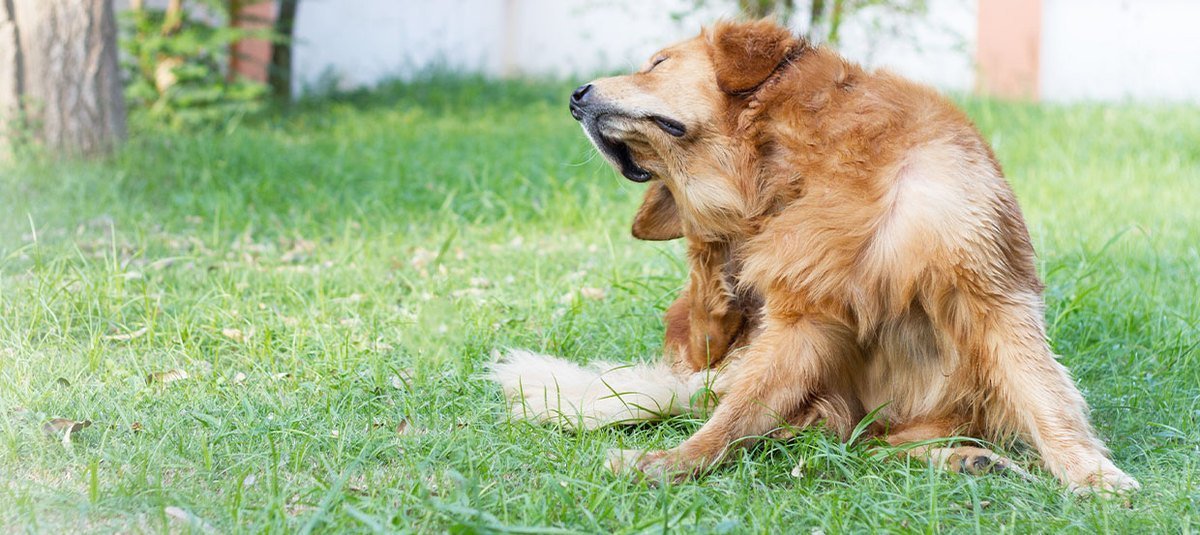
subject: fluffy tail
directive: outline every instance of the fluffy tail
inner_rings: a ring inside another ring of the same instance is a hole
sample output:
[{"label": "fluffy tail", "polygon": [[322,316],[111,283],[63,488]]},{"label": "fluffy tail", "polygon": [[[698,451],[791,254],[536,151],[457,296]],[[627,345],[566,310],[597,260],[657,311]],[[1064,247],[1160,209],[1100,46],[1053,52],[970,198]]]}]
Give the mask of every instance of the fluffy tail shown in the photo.
[{"label": "fluffy tail", "polygon": [[583,366],[558,358],[522,350],[512,350],[490,368],[490,378],[502,386],[515,418],[592,429],[614,424],[636,423],[695,411],[704,407],[693,407],[693,397],[699,397],[707,400],[708,396],[694,396],[706,387],[706,373],[696,373],[689,377],[679,377],[665,364],[625,364],[600,361]]}]

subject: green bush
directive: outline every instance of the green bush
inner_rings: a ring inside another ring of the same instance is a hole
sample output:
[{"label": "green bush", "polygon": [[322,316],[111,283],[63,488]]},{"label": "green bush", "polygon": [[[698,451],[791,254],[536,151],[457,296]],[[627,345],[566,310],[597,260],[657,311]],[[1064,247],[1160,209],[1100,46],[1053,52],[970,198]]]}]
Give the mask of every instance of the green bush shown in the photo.
[{"label": "green bush", "polygon": [[219,123],[261,109],[268,91],[265,84],[232,76],[227,71],[231,47],[236,41],[247,38],[274,38],[270,30],[248,29],[233,26],[230,10],[223,2],[202,1],[189,4],[175,14],[159,9],[134,9],[122,14],[121,45],[126,82],[126,96],[132,110],[142,110],[149,119],[177,128],[193,127]]}]

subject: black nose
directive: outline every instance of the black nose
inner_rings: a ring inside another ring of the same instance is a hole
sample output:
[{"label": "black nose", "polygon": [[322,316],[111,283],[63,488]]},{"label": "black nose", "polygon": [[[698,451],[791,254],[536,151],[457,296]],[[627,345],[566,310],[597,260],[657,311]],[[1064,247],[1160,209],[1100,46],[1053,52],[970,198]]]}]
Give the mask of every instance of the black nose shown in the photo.
[{"label": "black nose", "polygon": [[572,102],[578,103],[582,101],[592,88],[592,84],[586,84],[576,88],[572,95]]}]

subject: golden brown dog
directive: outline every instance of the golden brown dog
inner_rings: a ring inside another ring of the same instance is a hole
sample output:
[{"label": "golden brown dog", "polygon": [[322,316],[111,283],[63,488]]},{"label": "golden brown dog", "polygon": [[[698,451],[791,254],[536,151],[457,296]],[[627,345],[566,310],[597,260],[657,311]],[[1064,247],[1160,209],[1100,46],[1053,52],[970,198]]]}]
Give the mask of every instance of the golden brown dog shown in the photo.
[{"label": "golden brown dog", "polygon": [[[707,388],[720,399],[707,422],[694,435],[673,449],[640,454],[624,462],[653,477],[687,477],[715,465],[734,447],[786,425],[802,426],[821,422],[844,437],[869,411],[879,408],[879,433],[895,445],[959,436],[996,440],[1018,435],[1037,449],[1048,471],[1077,490],[1128,490],[1139,485],[1112,463],[1088,421],[1086,403],[1045,342],[1042,296],[1029,236],[1015,198],[989,148],[967,118],[937,92],[886,72],[870,72],[769,22],[719,23],[695,38],[659,52],[638,72],[588,83],[571,96],[571,111],[598,148],[627,179],[651,184],[634,224],[634,236],[645,239],[687,238],[691,274],[687,288],[667,312],[666,363],[644,366],[598,363],[586,367],[517,350],[493,369],[520,416],[592,427],[696,410],[696,393]],[[946,468],[973,472],[1018,467],[982,447],[925,447],[908,450]]]}]

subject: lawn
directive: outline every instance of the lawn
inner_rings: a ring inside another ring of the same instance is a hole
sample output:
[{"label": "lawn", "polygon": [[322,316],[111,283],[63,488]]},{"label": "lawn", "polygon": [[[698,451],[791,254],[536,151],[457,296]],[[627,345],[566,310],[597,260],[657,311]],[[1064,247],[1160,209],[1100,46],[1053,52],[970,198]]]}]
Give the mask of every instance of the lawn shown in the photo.
[{"label": "lawn", "polygon": [[[878,458],[867,445],[845,445],[817,431],[735,453],[730,462],[698,481],[654,488],[606,473],[602,462],[608,448],[664,448],[681,441],[702,422],[682,418],[661,424],[578,433],[508,420],[499,390],[482,377],[496,347],[526,347],[577,359],[647,360],[661,351],[661,314],[685,280],[681,244],[635,242],[627,231],[643,187],[623,180],[596,157],[565,108],[570,85],[437,80],[301,104],[293,109],[179,134],[139,125],[122,151],[106,163],[69,162],[34,153],[0,170],[0,531],[204,531],[705,532],[1186,532],[1200,525],[1200,114],[1195,107],[1017,105],[975,100],[961,101],[994,146],[1025,210],[1047,285],[1049,335],[1093,407],[1093,420],[1116,460],[1145,487],[1129,499],[1075,499],[1040,469],[1038,482],[940,473],[917,462]],[[92,423],[68,436],[43,427],[52,417]],[[1036,468],[1036,456],[1016,450],[1020,462]]]}]

